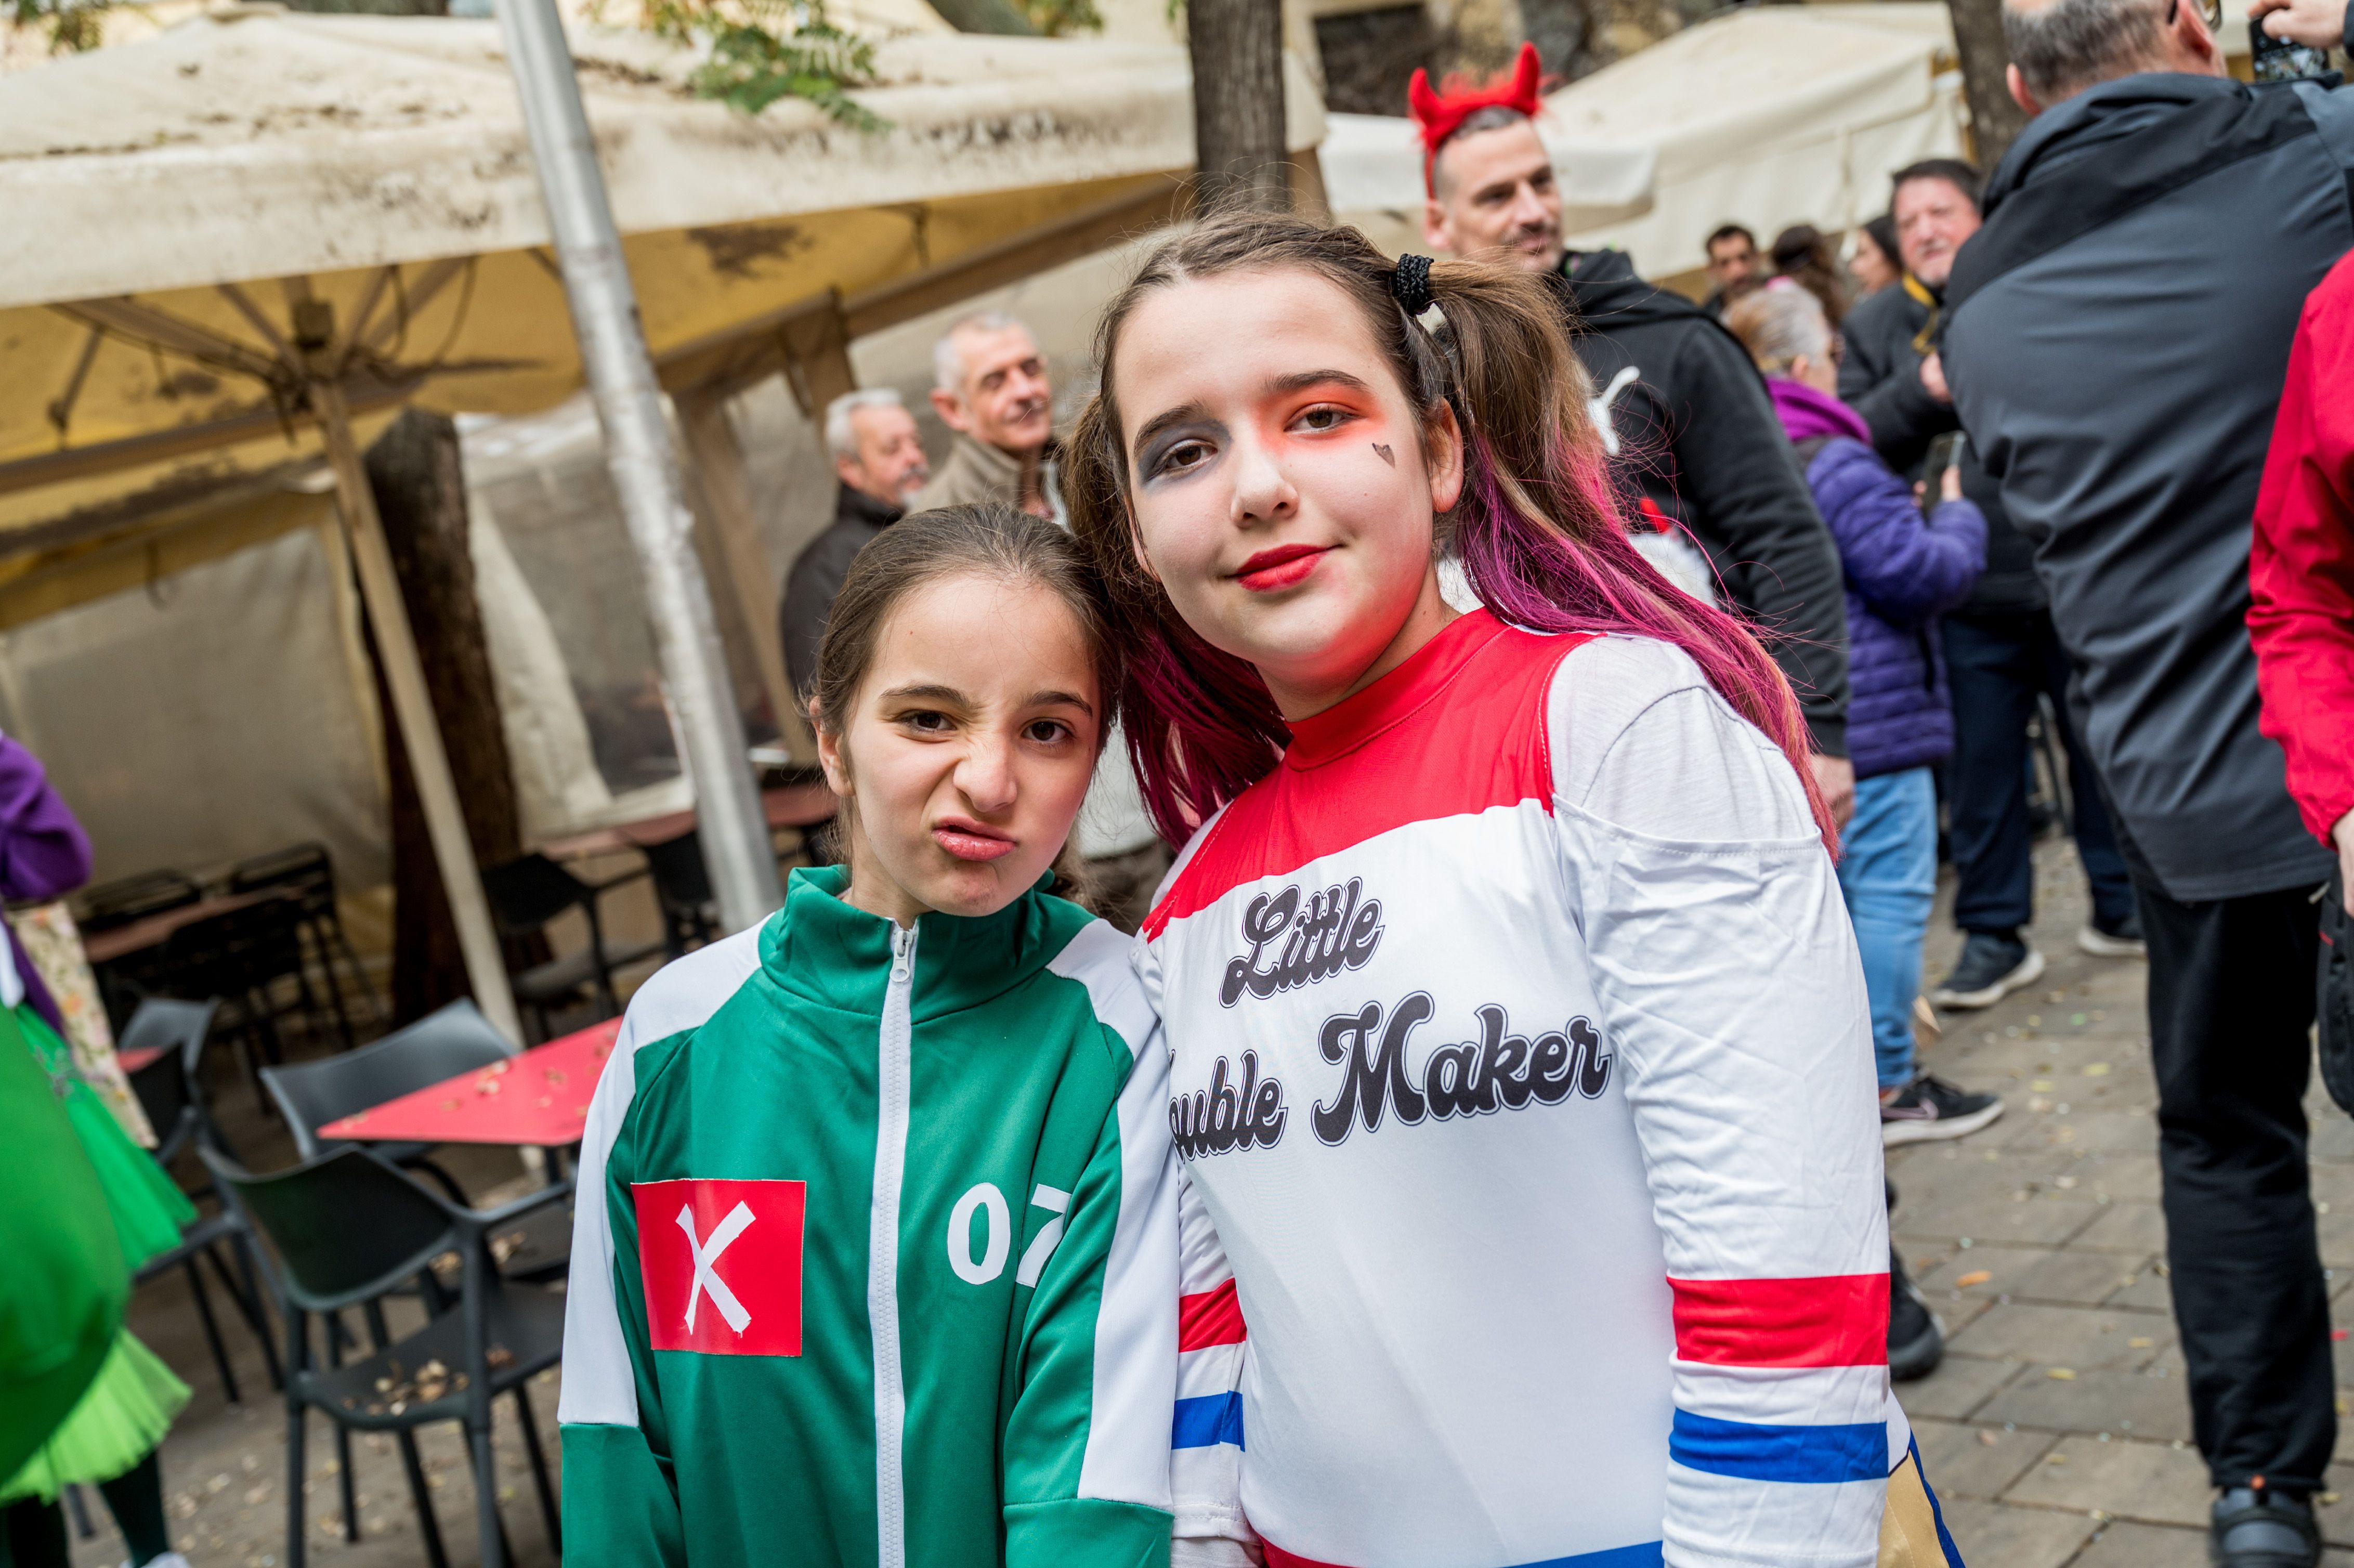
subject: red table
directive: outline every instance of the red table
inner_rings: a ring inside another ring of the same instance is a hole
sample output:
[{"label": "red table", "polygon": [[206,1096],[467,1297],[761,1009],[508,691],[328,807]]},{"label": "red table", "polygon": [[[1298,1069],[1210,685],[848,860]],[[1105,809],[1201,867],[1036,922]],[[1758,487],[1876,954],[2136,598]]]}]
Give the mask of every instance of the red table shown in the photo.
[{"label": "red table", "polygon": [[613,1019],[531,1049],[507,1060],[465,1073],[319,1128],[322,1138],[366,1141],[419,1141],[561,1148],[581,1140],[588,1108],[606,1058],[610,1054],[622,1021]]}]

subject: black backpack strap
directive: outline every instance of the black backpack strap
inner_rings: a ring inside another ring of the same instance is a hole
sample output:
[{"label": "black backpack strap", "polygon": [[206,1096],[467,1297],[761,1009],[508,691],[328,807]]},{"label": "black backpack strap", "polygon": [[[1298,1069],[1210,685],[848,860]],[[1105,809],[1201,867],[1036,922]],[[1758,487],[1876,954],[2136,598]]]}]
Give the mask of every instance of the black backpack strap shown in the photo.
[{"label": "black backpack strap", "polygon": [[1794,442],[1793,448],[1802,474],[1809,470],[1813,461],[1833,438],[1829,436],[1818,436]]},{"label": "black backpack strap", "polygon": [[1997,279],[2206,175],[2318,132],[2297,91],[2252,90],[2197,104],[2147,132],[2125,137],[2098,152],[2011,191],[1988,211],[1985,226],[1957,253],[1946,292],[1946,313],[1949,319],[1970,296]]}]

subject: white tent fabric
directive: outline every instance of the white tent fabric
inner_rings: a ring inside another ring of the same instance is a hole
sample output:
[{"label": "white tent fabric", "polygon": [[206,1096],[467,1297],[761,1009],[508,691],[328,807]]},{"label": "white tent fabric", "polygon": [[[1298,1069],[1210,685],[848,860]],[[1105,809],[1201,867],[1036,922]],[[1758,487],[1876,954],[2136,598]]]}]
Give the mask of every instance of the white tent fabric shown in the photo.
[{"label": "white tent fabric", "polygon": [[[545,246],[550,238],[496,24],[486,20],[277,14],[274,7],[245,6],[184,24],[149,40],[8,77],[0,97],[0,161],[11,220],[0,232],[0,306],[99,297]],[[908,32],[877,46],[879,85],[856,96],[892,128],[877,136],[844,131],[810,103],[785,100],[754,118],[678,91],[694,56],[638,31],[578,26],[572,39],[620,228],[630,234],[698,228],[1160,173],[1193,164],[1192,98],[1186,54],[1178,47]],[[1295,63],[1288,130],[1291,146],[1311,146],[1321,133],[1321,109]],[[105,245],[58,245],[58,235],[111,236]]]},{"label": "white tent fabric", "polygon": [[[1701,24],[1550,95],[1539,126],[1561,175],[1567,228],[1577,248],[1621,247],[1648,275],[1674,274],[1701,265],[1706,234],[1726,220],[1744,223],[1765,237],[1794,222],[1842,230],[1885,209],[1890,172],[1921,157],[1959,154],[1965,117],[1946,6],[1933,0],[1887,0],[1877,4],[1758,6]],[[1403,118],[1331,115],[1321,156],[1334,210],[1387,244],[1418,249],[1424,191],[1414,126]]]}]

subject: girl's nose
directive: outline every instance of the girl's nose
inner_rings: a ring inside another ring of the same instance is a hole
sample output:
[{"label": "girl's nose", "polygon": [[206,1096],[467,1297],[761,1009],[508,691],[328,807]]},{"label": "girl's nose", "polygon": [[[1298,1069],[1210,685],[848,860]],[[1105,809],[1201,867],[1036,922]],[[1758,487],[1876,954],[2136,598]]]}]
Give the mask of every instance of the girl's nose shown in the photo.
[{"label": "girl's nose", "polygon": [[1237,526],[1277,520],[1295,515],[1299,501],[1298,493],[1270,451],[1257,441],[1246,440],[1236,450],[1235,482],[1231,519]]},{"label": "girl's nose", "polygon": [[1011,743],[1002,737],[984,736],[977,736],[956,770],[955,780],[959,788],[979,812],[1001,811],[1013,804],[1016,793]]}]

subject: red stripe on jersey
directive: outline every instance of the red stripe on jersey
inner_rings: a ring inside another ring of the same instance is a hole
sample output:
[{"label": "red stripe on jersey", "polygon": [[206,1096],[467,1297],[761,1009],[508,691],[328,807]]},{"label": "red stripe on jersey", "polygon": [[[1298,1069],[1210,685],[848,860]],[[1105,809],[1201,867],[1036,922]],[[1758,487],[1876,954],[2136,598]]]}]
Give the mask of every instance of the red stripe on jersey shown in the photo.
[{"label": "red stripe on jersey", "polygon": [[1333,1568],[1328,1564],[1287,1552],[1262,1537],[1261,1545],[1267,1568]]},{"label": "red stripe on jersey", "polygon": [[1670,1278],[1677,1357],[1687,1361],[1749,1367],[1829,1367],[1885,1364],[1890,1277],[1882,1272],[1866,1275],[1774,1279],[1691,1280]]},{"label": "red stripe on jersey", "polygon": [[1458,617],[1400,667],[1334,707],[1292,725],[1293,739],[1279,768],[1233,801],[1144,926],[1147,939],[1157,938],[1171,922],[1201,911],[1237,886],[1279,875],[1412,822],[1475,813],[1534,799],[1551,807],[1551,769],[1543,708],[1554,669],[1587,636],[1546,636],[1506,627],[1484,609]]},{"label": "red stripe on jersey", "polygon": [[1180,1297],[1180,1352],[1246,1342],[1247,1330],[1238,1302],[1235,1280],[1230,1278],[1211,1291]]}]

